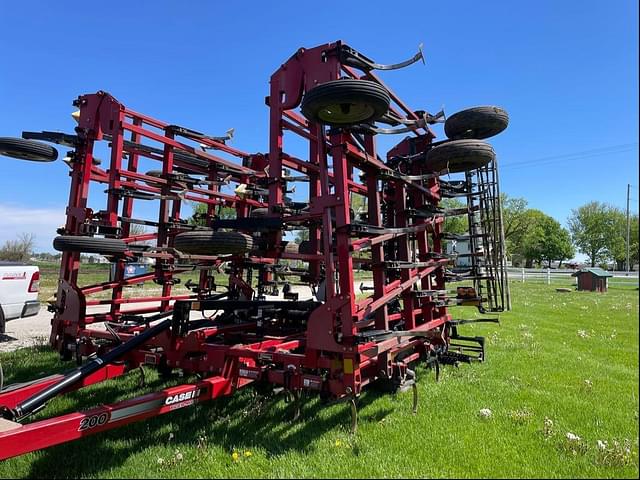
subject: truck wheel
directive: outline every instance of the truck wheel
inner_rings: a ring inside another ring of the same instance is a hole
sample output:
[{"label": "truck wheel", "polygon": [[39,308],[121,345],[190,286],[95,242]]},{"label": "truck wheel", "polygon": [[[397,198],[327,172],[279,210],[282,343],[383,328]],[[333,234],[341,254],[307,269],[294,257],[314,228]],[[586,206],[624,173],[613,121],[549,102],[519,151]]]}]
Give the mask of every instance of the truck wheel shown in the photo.
[{"label": "truck wheel", "polygon": [[236,254],[243,254],[253,249],[253,238],[249,235],[236,232],[211,231],[207,230],[198,230],[196,231],[180,233],[174,238],[174,247],[178,250],[188,254],[203,255]]},{"label": "truck wheel", "polygon": [[494,106],[481,106],[471,108],[458,112],[447,118],[444,128],[446,136],[451,139],[460,139],[464,138],[483,139],[491,137],[501,132],[507,128],[509,120],[508,114],[504,109]]},{"label": "truck wheel", "polygon": [[38,141],[19,138],[7,137],[0,137],[0,155],[24,160],[44,162],[50,162],[57,159],[58,153],[55,148],[47,144]]},{"label": "truck wheel", "polygon": [[341,126],[366,122],[372,122],[382,117],[388,111],[390,104],[390,97],[386,89],[378,83],[372,81],[355,79],[340,79],[320,84],[306,92],[301,104],[301,110],[304,116],[312,122],[330,125]]},{"label": "truck wheel", "polygon": [[495,159],[495,153],[490,144],[480,140],[469,139],[465,140],[455,140],[438,145],[427,152],[425,165],[428,170],[438,172],[448,168],[450,173],[462,172],[477,169],[487,164]]},{"label": "truck wheel", "polygon": [[118,239],[95,237],[71,236],[57,236],[53,242],[53,247],[58,251],[64,251],[100,254],[107,255],[121,255],[127,250],[127,246],[124,241]]},{"label": "truck wheel", "polygon": [[1,307],[0,310],[0,334],[5,334],[6,332],[6,323],[2,309]]}]

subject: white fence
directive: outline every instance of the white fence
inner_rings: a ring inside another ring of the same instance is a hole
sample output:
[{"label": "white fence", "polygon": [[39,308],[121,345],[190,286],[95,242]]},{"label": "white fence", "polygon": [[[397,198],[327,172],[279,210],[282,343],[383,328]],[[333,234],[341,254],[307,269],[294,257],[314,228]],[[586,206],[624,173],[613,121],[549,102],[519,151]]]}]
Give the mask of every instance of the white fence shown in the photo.
[{"label": "white fence", "polygon": [[[557,283],[572,284],[577,285],[577,277],[570,276],[577,270],[563,269],[536,269],[514,268],[507,268],[509,281],[530,282]],[[614,276],[607,279],[610,286],[639,286],[639,281],[638,272],[615,272],[609,272]]]}]

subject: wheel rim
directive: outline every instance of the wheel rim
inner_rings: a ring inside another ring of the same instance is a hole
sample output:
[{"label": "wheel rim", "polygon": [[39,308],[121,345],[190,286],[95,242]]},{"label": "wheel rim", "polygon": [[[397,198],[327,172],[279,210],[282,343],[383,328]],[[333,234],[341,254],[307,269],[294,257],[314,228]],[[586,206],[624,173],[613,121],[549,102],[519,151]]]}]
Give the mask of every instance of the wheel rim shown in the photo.
[{"label": "wheel rim", "polygon": [[335,103],[324,106],[318,111],[318,118],[327,123],[358,123],[370,119],[375,113],[375,109],[370,104],[361,102],[350,102],[346,103]]}]

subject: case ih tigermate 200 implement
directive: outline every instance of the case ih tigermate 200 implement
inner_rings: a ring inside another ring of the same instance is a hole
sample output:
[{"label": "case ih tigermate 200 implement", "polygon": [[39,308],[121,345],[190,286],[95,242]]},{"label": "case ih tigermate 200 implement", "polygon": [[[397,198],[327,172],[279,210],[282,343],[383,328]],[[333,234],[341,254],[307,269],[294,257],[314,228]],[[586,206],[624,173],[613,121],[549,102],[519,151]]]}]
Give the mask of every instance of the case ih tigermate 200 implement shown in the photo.
[{"label": "case ih tigermate 200 implement", "polygon": [[[231,394],[247,385],[282,391],[298,403],[302,393],[316,392],[322,399],[350,401],[353,429],[357,428],[357,398],[365,387],[375,382],[393,391],[414,390],[414,408],[418,406],[414,366],[419,360],[432,367],[484,359],[484,338],[460,336],[458,326],[469,321],[452,318],[447,306],[472,305],[484,313],[504,311],[508,306],[496,159],[492,147],[482,140],[503,131],[509,121],[505,111],[496,107],[477,107],[451,115],[444,124],[447,140],[437,141],[428,125],[444,121],[444,115],[412,109],[378,79],[374,70],[394,70],[422,60],[422,52],[397,65],[380,65],[340,41],[298,51],[272,74],[266,103],[270,111],[268,154],[250,154],[227,145],[228,137],[213,137],[135,112],[104,91],[77,97],[76,133],[23,132],[23,139],[0,138],[0,154],[35,161],[54,160],[58,152],[44,141],[72,148],[65,159],[72,171],[66,223],[53,245],[63,253],[58,290],[49,307],[53,314],[50,344],[66,359],[75,359],[80,365],[70,372],[4,388],[0,395],[0,460]],[[195,381],[132,399],[46,419],[28,420],[55,396],[120,376],[143,365],[157,368],[163,376],[178,372]],[[82,252],[104,255],[115,265],[112,280],[88,286],[77,283]],[[384,156],[375,148],[378,135],[410,133]],[[162,286],[157,296],[127,296],[124,287],[147,282]],[[444,232],[446,216],[468,217],[468,230],[464,235]],[[153,271],[126,277],[126,265],[143,257],[152,259]],[[141,202],[159,205],[157,219],[135,218],[134,206]],[[287,153],[287,140],[292,136],[309,145],[305,159]],[[195,223],[180,215],[185,202],[207,206]],[[106,192],[106,203],[97,210],[87,207],[90,187]],[[446,241],[469,244],[468,252],[446,254],[443,246]],[[367,286],[355,284],[354,267],[371,273]],[[465,208],[444,208],[439,202],[447,197],[463,200]],[[188,281],[177,287],[180,273],[199,271],[199,282]],[[309,240],[293,244],[287,232],[303,230]],[[287,193],[303,182],[297,193],[308,192],[308,199],[294,201]],[[93,154],[100,143],[111,155],[99,163]],[[151,233],[134,234],[133,225],[151,226]],[[453,267],[453,259],[465,256],[467,267]],[[154,171],[140,171],[143,163],[157,165]],[[305,299],[298,285],[311,287]]]}]

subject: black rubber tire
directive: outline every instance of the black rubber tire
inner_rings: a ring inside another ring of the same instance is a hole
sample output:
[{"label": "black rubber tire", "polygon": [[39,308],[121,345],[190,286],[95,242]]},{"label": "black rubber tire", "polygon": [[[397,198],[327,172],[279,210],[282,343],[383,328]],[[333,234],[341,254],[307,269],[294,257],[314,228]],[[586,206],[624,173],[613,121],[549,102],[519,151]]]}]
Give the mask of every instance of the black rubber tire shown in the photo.
[{"label": "black rubber tire", "polygon": [[339,126],[370,122],[377,120],[387,113],[390,105],[390,97],[386,89],[378,83],[366,80],[352,79],[340,79],[320,84],[306,92],[301,104],[301,110],[304,116],[309,120],[316,123]]},{"label": "black rubber tire", "polygon": [[482,139],[488,138],[498,134],[507,128],[509,120],[508,113],[502,108],[495,106],[479,106],[460,111],[447,118],[444,127],[445,134],[451,139],[461,139],[465,138]]},{"label": "black rubber tire", "polygon": [[310,240],[304,240],[302,241],[301,241],[298,247],[298,253],[301,254],[316,254],[317,252],[313,250]]},{"label": "black rubber tire", "polygon": [[464,140],[455,140],[438,145],[427,152],[425,165],[427,169],[434,172],[438,172],[448,168],[449,173],[455,173],[473,170],[483,166],[495,159],[495,153],[491,145],[481,140],[469,139]]},{"label": "black rubber tire", "polygon": [[53,248],[62,252],[66,251],[88,253],[93,253],[107,255],[121,255],[127,250],[127,246],[125,242],[119,239],[96,237],[72,236],[59,236],[53,239]]},{"label": "black rubber tire", "polygon": [[229,232],[205,230],[199,230],[195,231],[180,233],[174,238],[174,247],[178,250],[187,254],[202,255],[243,254],[253,249],[254,242],[252,236],[236,232]]},{"label": "black rubber tire", "polygon": [[11,137],[0,137],[0,156],[5,156],[25,160],[43,162],[48,162],[55,161],[58,156],[57,150],[53,147],[45,143],[37,141]]},{"label": "black rubber tire", "polygon": [[[162,171],[160,170],[150,170],[145,173],[145,175],[160,178],[162,178]],[[148,185],[153,187],[157,187],[162,186],[161,184],[156,182],[144,180],[144,182]]]},{"label": "black rubber tire", "polygon": [[0,334],[5,334],[6,332],[6,322],[1,306],[0,308]]}]

